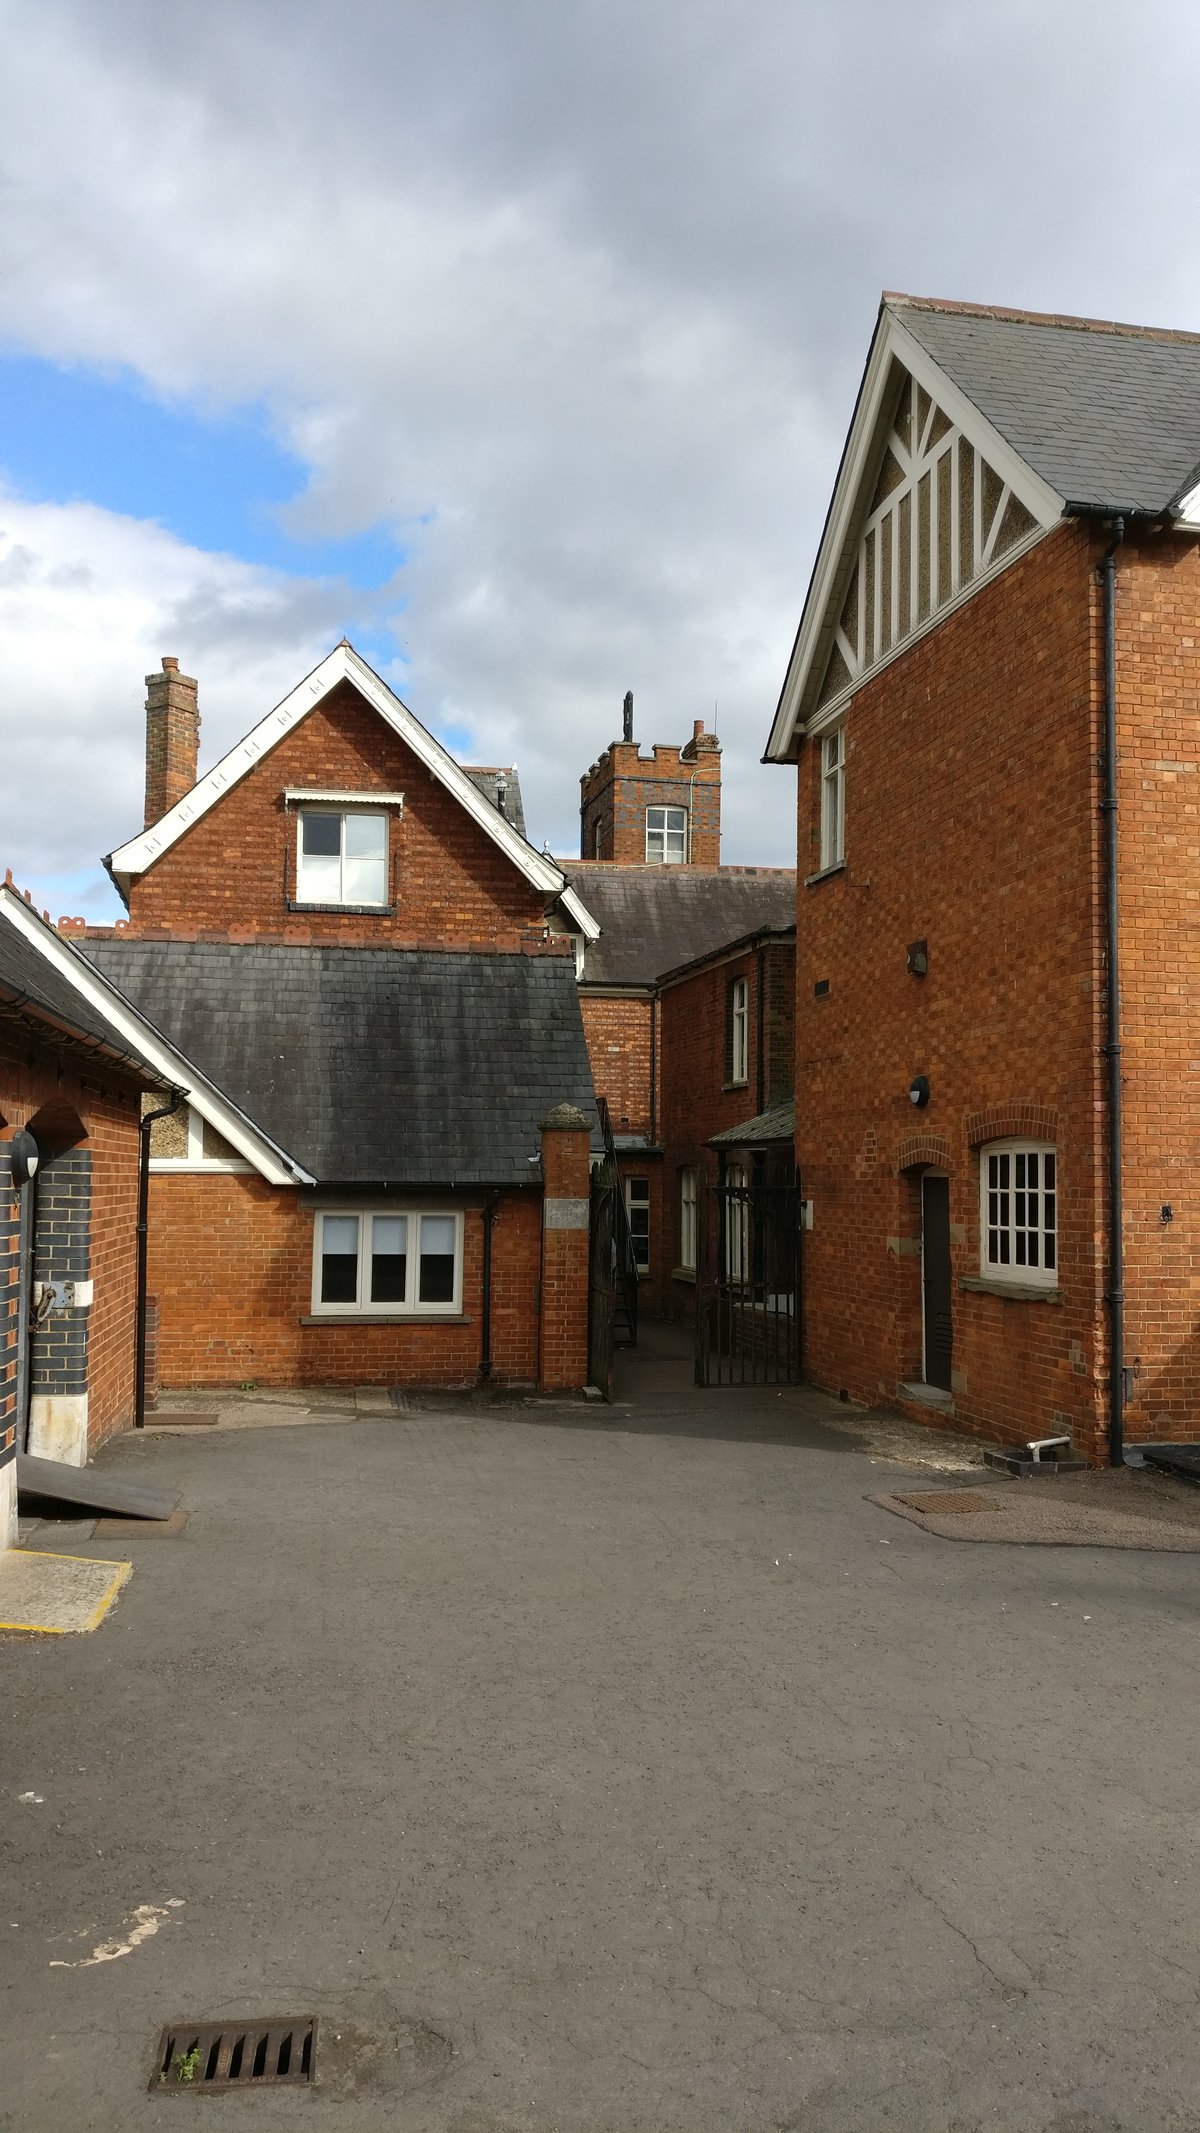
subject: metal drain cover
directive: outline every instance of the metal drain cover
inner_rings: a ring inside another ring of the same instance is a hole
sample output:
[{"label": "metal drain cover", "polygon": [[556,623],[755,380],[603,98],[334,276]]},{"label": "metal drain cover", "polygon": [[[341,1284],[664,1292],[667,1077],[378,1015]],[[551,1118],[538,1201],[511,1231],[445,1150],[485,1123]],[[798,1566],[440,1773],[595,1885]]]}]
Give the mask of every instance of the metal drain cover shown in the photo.
[{"label": "metal drain cover", "polygon": [[161,2033],[149,2087],[152,2092],[206,2093],[312,2082],[316,2057],[318,2020],[317,2016],[250,2021],[183,2023],[165,2026]]},{"label": "metal drain cover", "polygon": [[997,1511],[999,1504],[981,1492],[960,1488],[945,1491],[898,1494],[896,1500],[919,1512],[932,1515],[961,1514]]}]

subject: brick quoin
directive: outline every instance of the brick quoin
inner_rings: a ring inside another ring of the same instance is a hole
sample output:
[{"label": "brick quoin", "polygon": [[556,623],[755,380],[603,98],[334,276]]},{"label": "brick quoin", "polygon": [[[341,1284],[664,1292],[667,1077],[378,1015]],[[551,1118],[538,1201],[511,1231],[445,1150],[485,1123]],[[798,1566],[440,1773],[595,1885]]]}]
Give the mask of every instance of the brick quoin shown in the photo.
[{"label": "brick quoin", "polygon": [[[130,934],[204,929],[251,938],[268,931],[293,939],[341,944],[476,946],[515,949],[545,930],[545,899],[348,682],[341,682],[130,887]],[[404,809],[390,809],[390,911],[379,915],[295,909],[297,810],[284,804],[284,790],[308,787],[315,790],[403,792]]]}]

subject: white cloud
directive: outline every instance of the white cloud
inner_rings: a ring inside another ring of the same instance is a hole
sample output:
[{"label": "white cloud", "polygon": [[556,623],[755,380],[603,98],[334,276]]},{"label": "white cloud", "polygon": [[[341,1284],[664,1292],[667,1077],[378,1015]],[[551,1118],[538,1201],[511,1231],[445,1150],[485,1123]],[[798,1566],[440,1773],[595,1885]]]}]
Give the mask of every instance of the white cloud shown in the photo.
[{"label": "white cloud", "polygon": [[[779,861],[792,856],[791,778],[758,766],[881,286],[1194,324],[1190,86],[1199,30],[1186,0],[1163,0],[1154,35],[1114,0],[1047,9],[1028,0],[735,4],[733,0],[587,1],[493,0],[176,0],[11,0],[3,15],[20,62],[0,77],[0,335],[58,360],[132,365],[160,393],[207,402],[260,401],[312,474],[291,522],[308,535],[348,534],[384,517],[405,544],[403,640],[411,665],[391,677],[430,724],[466,726],[478,755],[518,757],[533,830],[570,846],[579,772],[614,732],[624,688],[634,687],[643,738],[682,738],[716,700],[727,765],[727,857]],[[284,687],[309,659],[320,588],[236,595],[237,566],[195,562],[175,648],[219,700],[245,657],[245,696],[257,696],[256,655]],[[101,816],[107,773],[94,764],[79,709],[70,814],[95,848],[120,833]],[[56,717],[57,685],[30,649],[5,693]],[[1118,143],[1133,141],[1116,184],[1101,188]],[[141,651],[118,686],[140,694]]]}]

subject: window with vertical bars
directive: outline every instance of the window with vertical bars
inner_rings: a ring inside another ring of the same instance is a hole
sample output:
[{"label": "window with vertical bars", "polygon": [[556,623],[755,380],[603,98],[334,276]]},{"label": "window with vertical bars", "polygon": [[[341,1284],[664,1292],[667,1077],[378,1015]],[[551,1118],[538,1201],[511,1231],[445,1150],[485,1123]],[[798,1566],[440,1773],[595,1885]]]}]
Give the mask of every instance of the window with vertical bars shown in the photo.
[{"label": "window with vertical bars", "polygon": [[1058,1278],[1058,1185],[1057,1152],[1053,1145],[1013,1140],[990,1145],[981,1151],[981,1270],[984,1276],[1021,1285],[1056,1286]]}]

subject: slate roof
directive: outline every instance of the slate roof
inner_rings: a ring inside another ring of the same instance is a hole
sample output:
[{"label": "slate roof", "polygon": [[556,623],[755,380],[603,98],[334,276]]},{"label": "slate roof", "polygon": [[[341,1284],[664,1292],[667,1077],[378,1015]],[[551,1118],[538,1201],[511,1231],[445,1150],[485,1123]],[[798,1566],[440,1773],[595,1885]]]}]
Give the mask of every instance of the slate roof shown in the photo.
[{"label": "slate roof", "polygon": [[795,1138],[795,1105],[792,1099],[755,1117],[731,1127],[712,1137],[708,1145],[718,1148],[742,1146],[765,1146],[777,1143],[790,1143]]},{"label": "slate roof", "polygon": [[540,1172],[527,1159],[538,1150],[538,1121],[554,1104],[570,1101],[594,1121],[596,1113],[572,963],[559,957],[115,939],[87,940],[86,954],[256,1125],[324,1185],[540,1185]]},{"label": "slate roof", "polygon": [[601,927],[600,938],[586,949],[583,986],[595,984],[649,985],[659,976],[764,928],[787,927],[795,922],[796,875],[792,870],[634,866],[612,863],[559,861],[570,882]]},{"label": "slate roof", "polygon": [[125,1064],[148,1087],[166,1087],[160,1076],[130,1053],[128,1042],[33,946],[7,923],[0,926],[0,1005],[47,1017],[59,1031],[91,1047],[103,1047],[106,1053]]},{"label": "slate roof", "polygon": [[1158,514],[1189,491],[1200,469],[1200,336],[1086,320],[995,310],[888,294],[883,303],[1039,476],[1070,504],[1094,509]]},{"label": "slate roof", "polygon": [[497,806],[498,779],[503,776],[506,787],[504,814],[511,825],[528,841],[519,777],[515,767],[487,767],[463,765],[462,769],[475,787],[493,807]]}]

